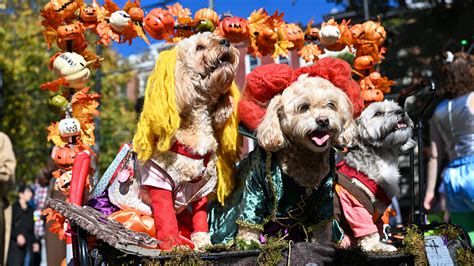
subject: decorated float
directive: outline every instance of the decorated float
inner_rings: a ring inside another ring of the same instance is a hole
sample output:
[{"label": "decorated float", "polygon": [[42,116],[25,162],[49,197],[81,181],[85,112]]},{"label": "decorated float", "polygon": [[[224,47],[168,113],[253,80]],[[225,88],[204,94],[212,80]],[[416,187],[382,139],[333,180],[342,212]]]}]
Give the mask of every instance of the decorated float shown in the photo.
[{"label": "decorated float", "polygon": [[[360,92],[355,97],[360,109],[374,102],[381,102],[394,83],[375,69],[384,60],[386,32],[380,21],[368,21],[357,24],[344,20],[338,23],[333,18],[317,26],[310,21],[305,28],[297,24],[284,21],[284,14],[277,11],[270,15],[265,9],[254,10],[247,19],[226,14],[221,16],[211,9],[205,8],[193,13],[178,3],[166,7],[153,9],[146,13],[140,5],[140,1],[128,1],[122,8],[110,0],[103,3],[74,0],[52,0],[42,8],[44,36],[49,48],[59,50],[49,61],[50,69],[57,74],[57,79],[42,85],[41,89],[53,92],[49,107],[62,118],[48,127],[48,139],[56,145],[54,159],[59,169],[54,173],[57,188],[68,197],[67,202],[50,199],[44,212],[47,221],[52,223],[50,229],[68,244],[67,262],[82,265],[98,264],[102,262],[114,263],[199,263],[206,261],[210,263],[262,264],[353,263],[357,261],[396,264],[404,263],[413,264],[414,258],[425,261],[425,254],[412,252],[423,244],[423,235],[411,227],[406,233],[405,242],[394,242],[398,246],[405,246],[399,252],[388,254],[380,253],[372,254],[336,248],[332,245],[324,245],[306,242],[294,243],[283,236],[267,237],[264,244],[236,240],[223,244],[199,246],[198,233],[184,234],[180,223],[184,218],[176,217],[180,231],[174,240],[156,238],[158,229],[168,225],[157,223],[158,216],[145,207],[141,212],[127,209],[136,198],[145,201],[137,182],[138,160],[146,161],[154,154],[169,150],[194,160],[203,160],[204,169],[200,176],[205,176],[209,163],[218,170],[201,188],[212,186],[205,194],[197,192],[187,199],[191,204],[184,207],[190,209],[194,228],[201,225],[197,220],[206,222],[207,217],[198,218],[198,209],[207,206],[207,198],[224,205],[235,186],[233,179],[234,167],[238,158],[237,118],[235,112],[240,94],[234,85],[228,84],[224,103],[231,109],[216,131],[218,143],[223,149],[198,155],[177,141],[171,144],[171,132],[180,131],[178,109],[182,111],[182,106],[174,103],[168,106],[165,102],[174,101],[175,93],[166,86],[174,83],[173,75],[174,67],[166,67],[181,62],[186,55],[180,53],[179,46],[186,47],[184,39],[213,32],[223,49],[231,49],[230,43],[246,45],[248,54],[257,57],[270,55],[274,58],[287,57],[294,50],[310,65],[326,57],[336,57],[348,62],[351,67],[350,75],[357,82]],[[145,99],[145,108],[133,143],[124,144],[114,160],[99,180],[94,180],[90,161],[95,157],[92,147],[94,143],[94,117],[99,115],[97,110],[99,95],[89,91],[88,82],[92,71],[100,66],[102,59],[89,48],[96,45],[107,46],[112,42],[132,44],[137,41],[149,42],[149,38],[175,44],[179,43],[177,48],[162,53],[147,86],[147,97],[151,98],[163,109],[153,110],[151,100]],[[457,247],[465,247],[465,242],[458,241],[460,231],[455,226],[436,229],[459,243]],[[150,204],[156,209],[170,207],[156,204],[169,195],[160,190],[151,194]],[[227,52],[210,71],[225,65],[237,63]],[[121,194],[132,192],[127,199],[116,199],[112,204],[110,192]],[[410,88],[401,97],[418,92],[417,88]],[[252,129],[247,128],[242,134],[253,137]],[[151,118],[157,111],[160,115],[158,121]],[[172,204],[171,211],[163,213],[172,217],[174,213]],[[156,93],[151,90],[156,85],[161,89]],[[334,170],[334,157],[328,161]],[[206,49],[197,44],[196,50]],[[199,184],[202,179],[189,181]],[[298,75],[312,71],[301,70]],[[127,192],[120,191],[125,186]]]}]

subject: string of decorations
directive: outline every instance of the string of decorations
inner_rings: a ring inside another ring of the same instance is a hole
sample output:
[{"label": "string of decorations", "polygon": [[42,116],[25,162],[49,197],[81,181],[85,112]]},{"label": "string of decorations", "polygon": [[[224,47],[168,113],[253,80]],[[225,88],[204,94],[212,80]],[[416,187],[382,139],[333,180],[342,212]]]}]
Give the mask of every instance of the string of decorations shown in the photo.
[{"label": "string of decorations", "polygon": [[[121,8],[111,0],[105,0],[104,5],[99,5],[96,0],[86,4],[83,0],[51,0],[41,10],[43,34],[49,49],[55,45],[61,50],[50,59],[49,66],[57,75],[57,79],[41,85],[41,89],[58,93],[50,99],[50,109],[63,118],[58,122],[53,122],[48,128],[48,139],[57,147],[54,159],[59,169],[53,174],[57,178],[56,187],[67,196],[72,175],[71,171],[74,160],[78,151],[86,150],[93,154],[90,146],[95,145],[94,126],[94,117],[100,115],[97,109],[99,96],[97,93],[90,93],[87,85],[92,69],[100,67],[101,59],[92,51],[87,49],[90,44],[108,46],[111,42],[131,44],[136,37],[150,44],[147,34],[154,39],[174,43],[199,32],[210,31],[228,39],[233,43],[243,43],[247,48],[248,53],[256,57],[270,55],[274,58],[288,57],[290,52],[295,50],[306,62],[314,62],[325,56],[338,56],[351,63],[362,89],[362,97],[366,103],[383,100],[383,94],[390,92],[390,88],[394,83],[373,69],[383,61],[386,50],[383,46],[386,36],[385,28],[378,21],[367,21],[360,24],[350,25],[350,21],[344,20],[338,24],[333,18],[315,28],[311,20],[304,31],[296,23],[288,23],[283,20],[284,14],[277,11],[270,15],[262,8],[252,12],[247,19],[227,14],[220,17],[214,10],[207,8],[200,9],[192,17],[192,12],[178,3],[162,8],[156,8],[147,13],[141,8],[139,0],[130,0]],[[59,221],[53,228],[64,237],[61,225],[65,220],[56,213],[47,209],[48,219]]]}]

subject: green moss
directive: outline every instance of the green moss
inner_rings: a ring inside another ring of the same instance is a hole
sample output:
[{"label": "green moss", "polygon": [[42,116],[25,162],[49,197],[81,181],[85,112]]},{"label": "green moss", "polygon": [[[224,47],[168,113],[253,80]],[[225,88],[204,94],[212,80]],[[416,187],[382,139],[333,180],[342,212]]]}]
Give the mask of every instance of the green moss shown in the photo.
[{"label": "green moss", "polygon": [[282,251],[286,248],[288,247],[289,243],[288,241],[278,237],[267,237],[267,241],[265,245],[261,245],[261,252],[258,258],[258,261],[259,265],[277,265],[283,258]]},{"label": "green moss", "polygon": [[458,265],[474,265],[474,256],[472,252],[469,248],[458,248],[456,251],[456,261]]},{"label": "green moss", "polygon": [[420,231],[416,225],[412,225],[406,229],[407,232],[403,241],[404,247],[402,251],[413,255],[415,258],[415,265],[428,265],[428,262],[425,249],[423,233]]},{"label": "green moss", "polygon": [[446,239],[444,240],[451,241],[458,239],[460,235],[461,231],[460,229],[454,226],[447,224],[448,225],[444,225],[437,228],[439,231],[438,235],[439,235]]}]

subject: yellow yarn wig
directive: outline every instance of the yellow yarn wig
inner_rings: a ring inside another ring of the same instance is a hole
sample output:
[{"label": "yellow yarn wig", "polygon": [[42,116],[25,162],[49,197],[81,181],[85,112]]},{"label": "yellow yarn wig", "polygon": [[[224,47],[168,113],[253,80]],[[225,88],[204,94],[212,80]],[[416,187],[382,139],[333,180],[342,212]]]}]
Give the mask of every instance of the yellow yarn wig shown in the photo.
[{"label": "yellow yarn wig", "polygon": [[[154,152],[164,152],[169,150],[172,144],[171,142],[176,131],[180,125],[180,118],[177,109],[176,103],[174,74],[176,61],[176,49],[161,52],[157,60],[154,68],[148,79],[145,94],[144,106],[137,127],[137,131],[133,139],[133,149],[137,154],[139,160],[144,161],[148,160]],[[239,158],[240,138],[238,134],[237,105],[240,95],[238,88],[234,82],[230,89],[230,93],[233,98],[234,107],[232,115],[222,128],[216,133],[218,142],[217,159],[217,197],[219,202],[223,204],[226,197],[232,192],[234,184],[234,168]]]}]

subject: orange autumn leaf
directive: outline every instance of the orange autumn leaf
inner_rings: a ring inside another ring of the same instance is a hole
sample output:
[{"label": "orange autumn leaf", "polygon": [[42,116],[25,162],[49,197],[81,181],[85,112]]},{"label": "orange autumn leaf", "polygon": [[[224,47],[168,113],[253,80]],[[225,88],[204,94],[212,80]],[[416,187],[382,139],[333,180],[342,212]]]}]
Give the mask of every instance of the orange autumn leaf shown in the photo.
[{"label": "orange autumn leaf", "polygon": [[284,24],[283,18],[284,14],[283,12],[279,14],[278,15],[278,11],[274,11],[276,12],[272,15],[266,18],[264,23],[270,27],[271,28],[275,30]]},{"label": "orange autumn leaf", "polygon": [[47,45],[48,49],[50,49],[52,45],[57,39],[57,31],[52,27],[48,25],[49,26],[45,26],[45,28],[42,32],[43,35]]},{"label": "orange autumn leaf", "polygon": [[49,90],[53,92],[57,92],[60,88],[60,86],[68,86],[69,84],[69,83],[65,78],[64,76],[53,81],[45,83],[40,85],[40,89],[43,90]]},{"label": "orange autumn leaf", "polygon": [[150,44],[150,43],[148,39],[141,26],[139,25],[134,24],[134,27],[138,37],[142,38],[149,46]]},{"label": "orange autumn leaf", "polygon": [[43,210],[42,214],[46,219],[46,223],[51,222],[50,229],[49,227],[50,232],[57,234],[59,239],[61,240],[65,240],[66,239],[66,235],[64,229],[65,217],[56,211],[50,208],[48,208]]},{"label": "orange autumn leaf", "polygon": [[191,13],[190,9],[188,8],[183,8],[182,4],[176,3],[174,5],[168,6],[167,7],[171,14],[176,17],[181,18],[183,18],[190,17]]},{"label": "orange autumn leaf", "polygon": [[132,44],[132,40],[136,37],[138,36],[137,32],[132,21],[129,21],[129,22],[128,26],[124,28],[124,29],[120,34],[122,37],[119,42],[120,43],[124,43],[128,41],[130,46]]},{"label": "orange autumn leaf", "polygon": [[276,58],[280,56],[287,57],[288,57],[289,51],[289,49],[293,47],[294,45],[291,41],[287,40],[279,40],[275,45],[275,49],[272,55],[272,58]]},{"label": "orange autumn leaf", "polygon": [[86,123],[81,123],[81,130],[80,139],[81,139],[83,144],[90,146],[93,146],[95,143],[95,138],[94,131],[95,127],[93,122],[88,122]]},{"label": "orange autumn leaf", "polygon": [[123,8],[124,11],[128,13],[130,9],[130,8],[135,7],[141,8],[140,7],[140,1],[136,1],[132,2],[129,0],[128,0],[124,7]]},{"label": "orange autumn leaf", "polygon": [[251,24],[260,24],[264,23],[267,18],[269,17],[268,14],[264,8],[260,8],[259,10],[254,10],[250,15],[248,19],[249,24],[249,28]]},{"label": "orange autumn leaf", "polygon": [[90,88],[87,87],[74,94],[71,102],[72,106],[72,113],[73,117],[79,120],[81,124],[86,123],[92,121],[94,117],[99,115],[99,111],[96,109],[99,105],[98,100],[100,97],[100,95],[96,93],[89,94],[88,92]]},{"label": "orange autumn leaf", "polygon": [[47,140],[50,141],[52,141],[54,144],[55,145],[59,147],[64,147],[68,142],[67,138],[62,138],[59,134],[59,130],[58,126],[59,124],[58,122],[54,122],[47,128],[48,132]]}]

